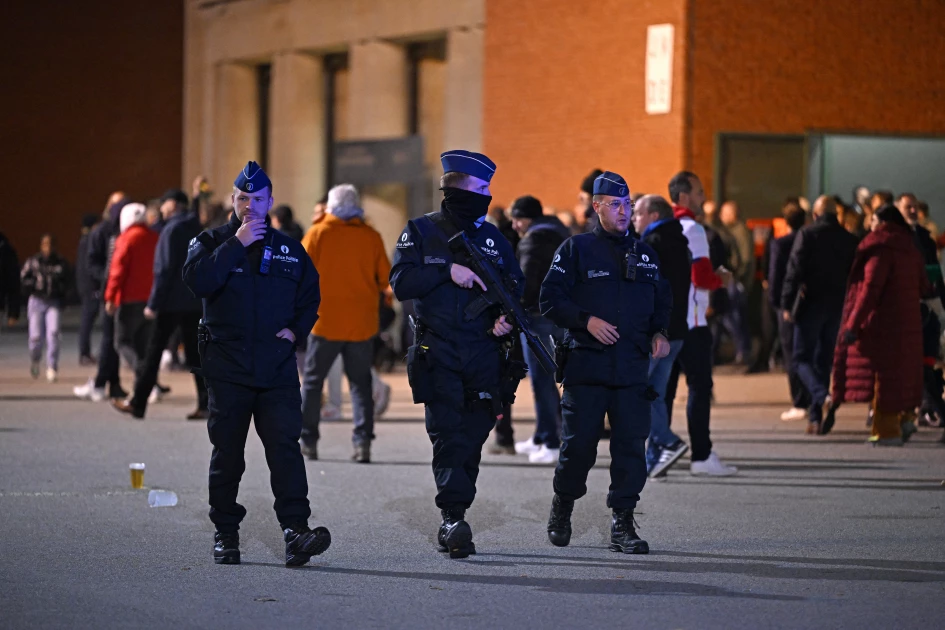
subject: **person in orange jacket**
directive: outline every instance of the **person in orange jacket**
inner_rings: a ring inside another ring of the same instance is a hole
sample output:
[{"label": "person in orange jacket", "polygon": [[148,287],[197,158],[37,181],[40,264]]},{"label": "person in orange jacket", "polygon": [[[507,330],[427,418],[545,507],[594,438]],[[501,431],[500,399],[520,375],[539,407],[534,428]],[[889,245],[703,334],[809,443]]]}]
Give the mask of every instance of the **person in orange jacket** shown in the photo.
[{"label": "person in orange jacket", "polygon": [[146,225],[146,207],[139,203],[129,203],[120,210],[120,235],[116,240],[105,291],[105,308],[107,315],[116,315],[116,350],[136,372],[143,361],[150,335],[152,321],[145,316],[145,308],[151,292],[155,253],[159,235]]},{"label": "person in orange jacket", "polygon": [[361,463],[369,463],[374,423],[374,407],[371,370],[374,354],[374,338],[379,328],[378,300],[381,293],[388,290],[390,265],[380,234],[365,223],[358,192],[351,184],[342,184],[329,190],[325,217],[310,228],[301,242],[319,272],[322,299],[316,323],[309,338],[303,375],[302,410],[303,415],[302,452],[310,459],[316,459],[323,383],[336,358],[341,355],[351,391],[354,422],[353,437],[354,453],[352,459]]}]

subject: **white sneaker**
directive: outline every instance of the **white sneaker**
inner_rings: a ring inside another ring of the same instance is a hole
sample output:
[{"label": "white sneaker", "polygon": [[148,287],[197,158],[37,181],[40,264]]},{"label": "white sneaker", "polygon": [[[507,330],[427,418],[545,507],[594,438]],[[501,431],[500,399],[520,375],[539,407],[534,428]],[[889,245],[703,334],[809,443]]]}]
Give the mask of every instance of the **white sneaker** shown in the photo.
[{"label": "white sneaker", "polygon": [[90,378],[85,385],[73,387],[74,395],[78,398],[85,400],[90,400],[94,402],[100,402],[106,399],[105,388],[96,388],[94,385],[94,379]]},{"label": "white sneaker", "polygon": [[690,469],[691,474],[695,476],[714,476],[723,477],[735,475],[738,471],[736,467],[723,464],[715,452],[711,452],[709,458],[703,461],[695,461],[691,462]]},{"label": "white sneaker", "polygon": [[152,390],[148,398],[148,404],[154,404],[158,403],[163,399],[164,394],[160,388],[156,384],[152,389]]},{"label": "white sneaker", "polygon": [[559,457],[559,449],[555,448],[549,448],[544,445],[541,445],[538,451],[534,452],[529,455],[529,462],[536,464],[557,464]]},{"label": "white sneaker", "polygon": [[792,407],[792,408],[782,413],[779,420],[787,422],[807,419],[808,415],[808,411],[802,408]]},{"label": "white sneaker", "polygon": [[537,453],[541,450],[542,446],[535,443],[533,438],[526,439],[528,440],[514,443],[515,454],[524,455],[531,455]]},{"label": "white sneaker", "polygon": [[342,414],[340,408],[330,404],[326,404],[322,406],[321,413],[321,420],[326,421],[336,421],[342,419]]},{"label": "white sneaker", "polygon": [[173,356],[170,350],[167,349],[163,350],[159,366],[159,371],[167,371],[170,367],[173,360]]},{"label": "white sneaker", "polygon": [[52,383],[56,383],[58,374],[56,370],[52,368],[48,368],[46,372],[46,378],[47,382]]},{"label": "white sneaker", "polygon": [[372,395],[374,403],[374,415],[375,419],[380,418],[386,411],[390,402],[391,386],[378,380],[379,386],[375,387]]}]

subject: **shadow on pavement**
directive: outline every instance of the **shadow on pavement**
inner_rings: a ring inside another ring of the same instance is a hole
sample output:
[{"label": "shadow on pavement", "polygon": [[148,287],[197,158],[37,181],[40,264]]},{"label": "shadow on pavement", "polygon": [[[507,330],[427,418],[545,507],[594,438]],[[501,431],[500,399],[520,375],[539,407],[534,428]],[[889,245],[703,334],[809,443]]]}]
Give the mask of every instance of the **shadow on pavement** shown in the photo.
[{"label": "shadow on pavement", "polygon": [[[354,569],[335,567],[311,566],[302,569],[324,573],[343,574],[372,577],[421,580],[431,582],[444,582],[534,588],[544,592],[567,594],[612,595],[682,595],[770,600],[777,601],[804,601],[803,597],[735,591],[715,586],[692,583],[613,578],[595,579],[560,578],[544,578],[521,576],[511,576],[459,575],[451,573],[404,572]],[[488,566],[488,561],[468,560],[451,562],[463,564]],[[551,563],[529,563],[531,564],[551,566]]]},{"label": "shadow on pavement", "polygon": [[[793,557],[751,556],[665,551],[653,551],[647,559],[634,561],[631,567],[627,560],[616,558],[612,559],[520,554],[479,554],[480,558],[499,557],[521,559],[513,563],[517,566],[574,566],[590,568],[608,568],[625,567],[641,571],[695,574],[730,574],[779,579],[855,581],[881,581],[915,583],[945,583],[945,563],[937,562],[899,561],[857,559],[832,559]],[[693,558],[725,562],[693,562],[661,560],[660,557]],[[814,567],[784,566],[798,564],[819,565]],[[489,560],[478,560],[477,564],[489,564]],[[499,560],[500,565],[508,564]]]}]

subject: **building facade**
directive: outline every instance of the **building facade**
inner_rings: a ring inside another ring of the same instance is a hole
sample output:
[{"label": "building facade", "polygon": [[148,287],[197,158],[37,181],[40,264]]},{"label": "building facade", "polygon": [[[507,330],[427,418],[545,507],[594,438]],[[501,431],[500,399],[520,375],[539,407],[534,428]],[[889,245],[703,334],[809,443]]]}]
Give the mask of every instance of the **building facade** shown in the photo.
[{"label": "building facade", "polygon": [[[235,1],[193,0],[187,4],[186,23],[183,179],[205,172],[221,197],[229,192],[229,183],[248,158],[260,161],[272,178],[277,202],[290,204],[304,226],[313,206],[332,182],[332,147],[343,142],[423,137],[423,162],[433,173],[440,153],[450,145],[478,150],[482,145],[484,0],[258,0]],[[409,187],[402,182],[361,182],[368,216],[391,245],[406,220]]]},{"label": "building facade", "polygon": [[[945,4],[931,0],[874,0],[867,11],[859,0],[839,0],[825,5],[813,0],[599,0],[593,3],[555,0],[190,0],[186,4],[183,181],[205,172],[222,196],[237,169],[249,158],[261,161],[273,179],[277,201],[291,204],[304,225],[315,201],[363,154],[365,209],[391,246],[407,216],[434,208],[438,153],[450,147],[483,150],[499,164],[493,187],[496,203],[506,204],[519,195],[532,193],[553,209],[571,209],[582,178],[594,167],[619,171],[635,191],[664,193],[671,174],[685,167],[701,175],[710,196],[738,199],[748,216],[774,216],[786,195],[837,193],[849,198],[851,182],[899,190],[908,187],[945,207],[945,188],[929,163],[945,156],[945,110],[939,106],[945,93],[945,47],[934,45],[945,16]],[[412,176],[370,177],[374,149],[357,146],[358,141],[383,140],[396,162],[398,141],[411,138],[422,140],[422,182]],[[338,147],[361,150],[342,164]]]}]

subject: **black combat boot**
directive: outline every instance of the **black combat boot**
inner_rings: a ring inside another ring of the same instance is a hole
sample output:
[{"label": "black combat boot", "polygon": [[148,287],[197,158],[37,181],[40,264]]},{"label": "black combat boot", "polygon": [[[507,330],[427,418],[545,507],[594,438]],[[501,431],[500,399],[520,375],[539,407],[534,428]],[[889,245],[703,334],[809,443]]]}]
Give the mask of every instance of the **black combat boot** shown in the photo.
[{"label": "black combat boot", "polygon": [[214,549],[214,562],[217,564],[240,564],[239,537],[238,532],[228,533],[224,533],[217,531],[214,537],[215,542]]},{"label": "black combat boot", "polygon": [[648,544],[636,534],[632,509],[613,509],[610,550],[627,554],[648,554],[649,550]]},{"label": "black combat boot", "polygon": [[465,510],[461,508],[441,509],[443,521],[439,528],[437,537],[440,552],[449,552],[450,558],[464,558],[476,553],[474,544],[472,540],[472,532],[470,526],[464,520]]},{"label": "black combat boot", "polygon": [[330,547],[331,537],[327,528],[321,527],[311,530],[305,522],[283,526],[286,555],[285,563],[287,567],[298,567],[307,563],[311,557],[322,553]]},{"label": "black combat boot", "polygon": [[358,463],[370,463],[371,459],[371,446],[369,441],[354,443],[354,451],[352,456],[352,460]]},{"label": "black combat boot", "polygon": [[552,544],[559,547],[564,547],[569,544],[572,532],[571,524],[570,520],[575,501],[563,499],[556,494],[553,499],[547,530],[549,539]]}]

